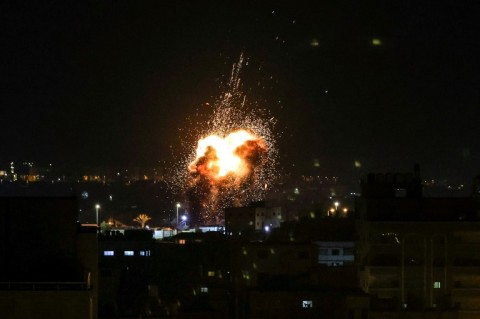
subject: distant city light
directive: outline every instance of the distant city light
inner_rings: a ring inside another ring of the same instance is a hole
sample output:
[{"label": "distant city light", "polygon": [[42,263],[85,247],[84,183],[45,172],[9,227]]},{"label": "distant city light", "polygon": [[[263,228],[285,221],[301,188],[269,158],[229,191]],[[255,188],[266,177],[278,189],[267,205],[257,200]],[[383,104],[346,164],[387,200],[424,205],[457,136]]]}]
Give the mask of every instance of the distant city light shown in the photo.
[{"label": "distant city light", "polygon": [[310,46],[314,47],[318,47],[319,45],[319,40],[315,38],[313,38],[310,42]]}]

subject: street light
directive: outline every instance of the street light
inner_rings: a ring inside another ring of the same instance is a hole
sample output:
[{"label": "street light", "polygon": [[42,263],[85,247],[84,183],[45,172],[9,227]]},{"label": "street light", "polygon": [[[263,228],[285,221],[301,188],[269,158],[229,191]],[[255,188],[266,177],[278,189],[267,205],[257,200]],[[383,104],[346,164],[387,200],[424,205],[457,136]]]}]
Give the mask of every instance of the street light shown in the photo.
[{"label": "street light", "polygon": [[337,201],[335,202],[334,203],[336,213],[338,210],[339,202]]},{"label": "street light", "polygon": [[178,217],[179,208],[181,207],[180,203],[177,203],[176,206],[176,227],[178,230],[179,222],[178,224],[179,220]]},{"label": "street light", "polygon": [[98,227],[98,211],[100,207],[100,205],[98,204],[95,205],[96,211],[96,223]]},{"label": "street light", "polygon": [[184,223],[183,228],[185,229],[187,226],[187,221],[188,217],[186,215],[182,215],[181,218],[181,219],[183,222]]}]

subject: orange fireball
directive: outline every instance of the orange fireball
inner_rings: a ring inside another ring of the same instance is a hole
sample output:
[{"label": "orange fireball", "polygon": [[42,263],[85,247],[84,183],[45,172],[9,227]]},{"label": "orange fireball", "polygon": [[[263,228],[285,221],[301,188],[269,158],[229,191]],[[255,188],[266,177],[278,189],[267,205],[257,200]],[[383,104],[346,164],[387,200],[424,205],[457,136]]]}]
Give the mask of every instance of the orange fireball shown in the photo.
[{"label": "orange fireball", "polygon": [[233,174],[237,178],[247,177],[250,174],[252,165],[258,165],[263,153],[266,153],[265,144],[261,139],[245,130],[239,130],[229,134],[223,138],[217,135],[211,135],[199,140],[195,160],[189,164],[189,168],[190,172],[199,174],[212,180],[217,180]]}]

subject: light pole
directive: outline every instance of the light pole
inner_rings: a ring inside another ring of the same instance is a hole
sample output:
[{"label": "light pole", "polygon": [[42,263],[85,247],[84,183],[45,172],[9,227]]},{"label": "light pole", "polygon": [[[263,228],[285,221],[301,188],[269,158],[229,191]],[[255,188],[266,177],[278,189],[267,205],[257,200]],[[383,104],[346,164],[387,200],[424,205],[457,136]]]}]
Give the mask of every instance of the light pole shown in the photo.
[{"label": "light pole", "polygon": [[98,204],[95,205],[96,211],[96,223],[98,227],[98,211],[100,207],[100,205]]},{"label": "light pole", "polygon": [[176,227],[178,230],[179,222],[178,224],[179,220],[178,217],[179,208],[181,207],[180,203],[177,203],[176,206]]}]

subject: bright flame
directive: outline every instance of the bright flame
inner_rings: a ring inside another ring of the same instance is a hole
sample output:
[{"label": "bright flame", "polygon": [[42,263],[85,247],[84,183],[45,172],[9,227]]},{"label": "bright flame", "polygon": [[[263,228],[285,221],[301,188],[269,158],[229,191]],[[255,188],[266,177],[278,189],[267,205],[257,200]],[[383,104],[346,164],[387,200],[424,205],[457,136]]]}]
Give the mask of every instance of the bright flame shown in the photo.
[{"label": "bright flame", "polygon": [[[248,100],[241,90],[240,74],[243,66],[244,58],[242,54],[238,63],[234,63],[230,79],[226,84],[225,89],[211,106],[207,102],[208,108],[205,114],[209,118],[198,117],[202,120],[188,119],[196,129],[187,130],[187,134],[192,134],[184,143],[186,154],[176,171],[172,185],[178,186],[188,199],[188,205],[191,212],[190,219],[194,224],[196,220],[208,224],[223,224],[223,208],[234,206],[242,206],[254,201],[262,200],[273,183],[277,178],[277,155],[276,140],[277,134],[273,131],[276,121],[267,108],[260,108],[257,102]],[[203,115],[203,110],[196,115]],[[198,141],[194,146],[191,141]]]},{"label": "bright flame", "polygon": [[194,161],[190,163],[189,168],[191,172],[197,172],[201,175],[217,180],[230,174],[240,178],[247,176],[251,172],[250,168],[253,158],[260,155],[256,153],[265,151],[265,143],[259,138],[245,130],[239,130],[229,134],[224,138],[215,135],[211,135],[199,140],[196,152],[196,157]]}]

